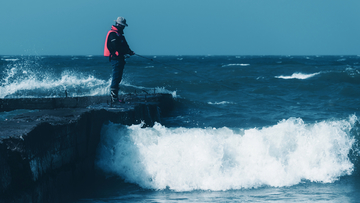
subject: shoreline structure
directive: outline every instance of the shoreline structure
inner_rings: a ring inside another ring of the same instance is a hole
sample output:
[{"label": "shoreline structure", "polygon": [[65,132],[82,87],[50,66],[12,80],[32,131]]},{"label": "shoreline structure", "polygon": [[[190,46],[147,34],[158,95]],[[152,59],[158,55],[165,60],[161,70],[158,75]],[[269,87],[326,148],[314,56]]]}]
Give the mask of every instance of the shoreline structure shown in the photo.
[{"label": "shoreline structure", "polygon": [[101,129],[104,123],[111,122],[126,125],[138,124],[143,122],[145,126],[153,126],[155,122],[161,122],[161,117],[169,113],[173,107],[174,101],[171,94],[148,94],[138,95],[126,95],[124,104],[114,106],[108,105],[110,98],[104,96],[65,98],[34,98],[0,99],[0,112],[18,109],[40,109],[39,111],[22,114],[0,122],[0,202],[65,202],[74,199],[79,191],[101,175],[95,164],[96,152],[100,138]]}]

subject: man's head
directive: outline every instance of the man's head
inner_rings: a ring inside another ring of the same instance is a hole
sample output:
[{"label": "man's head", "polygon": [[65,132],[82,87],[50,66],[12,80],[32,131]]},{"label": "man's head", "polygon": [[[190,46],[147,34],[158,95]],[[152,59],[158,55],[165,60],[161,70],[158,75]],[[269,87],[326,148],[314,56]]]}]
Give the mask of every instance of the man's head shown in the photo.
[{"label": "man's head", "polygon": [[116,26],[123,27],[123,28],[128,26],[126,22],[126,19],[123,17],[119,17],[115,20]]}]

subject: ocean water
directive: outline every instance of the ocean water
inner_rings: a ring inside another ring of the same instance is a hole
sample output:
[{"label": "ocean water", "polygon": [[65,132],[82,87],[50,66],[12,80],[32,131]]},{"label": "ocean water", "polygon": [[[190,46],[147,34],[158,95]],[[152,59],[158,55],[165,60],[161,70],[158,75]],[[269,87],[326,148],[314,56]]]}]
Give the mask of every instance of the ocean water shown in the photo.
[{"label": "ocean water", "polygon": [[[88,194],[80,195],[77,203],[117,202],[360,202],[359,153],[360,126],[359,122],[360,102],[360,56],[144,56],[133,56],[127,60],[121,87],[121,94],[146,91],[172,94],[175,100],[175,109],[152,128],[142,128],[142,124],[129,126],[110,123],[103,127],[96,165],[114,181]],[[69,96],[107,95],[111,78],[111,68],[107,59],[101,56],[0,56],[0,98],[33,97],[63,97],[66,91]],[[27,110],[0,113],[0,119],[8,119]]]}]

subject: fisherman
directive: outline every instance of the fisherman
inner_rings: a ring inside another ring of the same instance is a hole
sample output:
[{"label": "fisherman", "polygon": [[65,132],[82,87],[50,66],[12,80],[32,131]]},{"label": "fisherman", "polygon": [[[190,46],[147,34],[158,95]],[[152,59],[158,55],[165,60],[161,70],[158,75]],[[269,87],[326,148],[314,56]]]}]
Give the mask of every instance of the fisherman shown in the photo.
[{"label": "fisherman", "polygon": [[124,28],[128,26],[124,17],[118,17],[115,21],[115,25],[112,26],[106,37],[104,52],[104,56],[108,56],[112,66],[112,79],[110,88],[110,92],[112,100],[112,102],[119,103],[117,102],[124,102],[120,100],[118,98],[119,85],[122,79],[123,72],[125,64],[125,56],[131,55],[135,54],[130,48],[124,36],[123,37],[124,31],[123,33]]}]

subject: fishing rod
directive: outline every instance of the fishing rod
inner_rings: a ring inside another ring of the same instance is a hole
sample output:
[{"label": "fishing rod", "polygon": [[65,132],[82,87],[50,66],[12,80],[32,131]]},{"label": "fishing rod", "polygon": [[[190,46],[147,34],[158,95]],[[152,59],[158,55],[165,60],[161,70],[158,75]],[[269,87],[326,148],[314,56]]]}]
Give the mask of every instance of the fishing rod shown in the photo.
[{"label": "fishing rod", "polygon": [[173,67],[169,65],[152,59],[138,54],[134,54],[137,56],[142,58],[147,59],[152,61],[169,67],[174,69],[197,77],[208,81],[222,86],[228,88],[232,90],[238,90],[236,89],[231,87],[217,82],[210,79],[206,77],[192,73],[193,72],[189,72],[175,67]]}]

